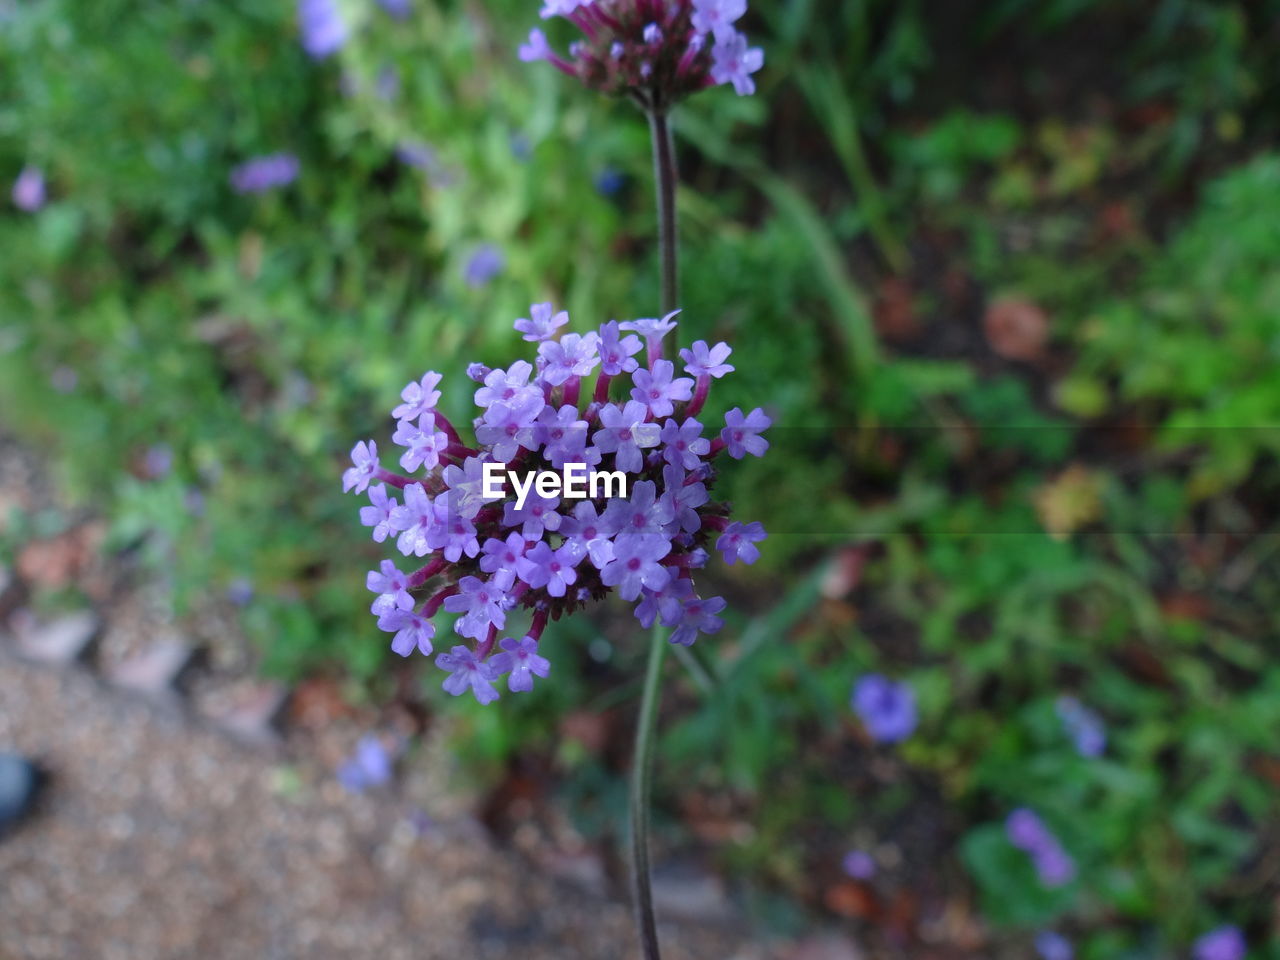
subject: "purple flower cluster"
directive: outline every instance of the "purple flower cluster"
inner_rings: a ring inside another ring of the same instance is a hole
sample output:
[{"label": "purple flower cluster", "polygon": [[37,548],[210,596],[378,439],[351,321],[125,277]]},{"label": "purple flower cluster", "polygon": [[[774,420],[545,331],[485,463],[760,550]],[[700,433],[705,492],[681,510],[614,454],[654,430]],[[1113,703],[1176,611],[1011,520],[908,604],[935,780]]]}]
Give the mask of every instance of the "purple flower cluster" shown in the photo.
[{"label": "purple flower cluster", "polygon": [[1072,881],[1076,873],[1075,861],[1064,849],[1060,843],[1035,812],[1026,808],[1017,808],[1006,819],[1006,834],[1010,842],[1030,856],[1042,884],[1048,888],[1060,887]]},{"label": "purple flower cluster", "polygon": [[1215,929],[1203,935],[1194,942],[1193,951],[1194,960],[1243,960],[1248,949],[1243,934],[1236,926],[1227,925]]},{"label": "purple flower cluster", "polygon": [[688,94],[715,84],[731,84],[739,95],[749,95],[756,89],[751,75],[763,66],[763,51],[748,47],[746,37],[733,26],[746,11],[746,0],[548,0],[544,0],[541,18],[565,17],[583,32],[583,39],[571,44],[566,58],[554,52],[542,30],[534,28],[518,54],[523,61],[546,60],[566,74],[579,78],[586,86],[609,94],[630,96],[647,108],[664,109]]},{"label": "purple flower cluster", "polygon": [[[769,444],[760,434],[771,424],[763,410],[730,410],[717,437],[709,439],[699,418],[713,381],[732,371],[729,346],[699,341],[679,352],[683,370],[664,356],[663,339],[676,325],[674,317],[607,323],[587,334],[562,332],[569,315],[537,303],[514,326],[537,350],[536,362],[516,360],[503,370],[475,364],[468,368],[480,414],[473,422],[477,443],[469,446],[438,407],[440,373],[430,372],[405,387],[393,412],[401,475],[382,468],[375,441],[357,443],[343,478],[344,490],[368,494],[359,516],[377,542],[393,540],[404,557],[431,558],[408,574],[387,559],[366,578],[379,628],[393,635],[390,647],[401,656],[433,653],[436,628],[431,619],[441,608],[458,615],[454,632],[472,643],[455,645],[435,660],[449,675],[443,687],[455,696],[470,690],[483,704],[499,697],[494,683],[505,673],[510,691],[527,691],[550,670],[537,645],[547,624],[613,592],[635,605],[635,615],[645,628],[657,622],[672,629],[671,642],[686,645],[722,627],[723,598],[698,596],[692,577],[716,549],[728,563],[753,563],[766,536],[761,524],[732,521],[726,504],[712,500],[716,457],[762,456]],[[524,497],[509,495],[511,487],[544,471],[563,471],[570,464],[625,477],[630,497],[612,497],[603,487],[582,498],[548,496],[529,486]],[[499,464],[515,478],[498,499],[485,495],[485,464]],[[518,606],[531,612],[531,624],[524,632],[512,632],[508,616]]]},{"label": "purple flower cluster", "polygon": [[1092,758],[1099,756],[1104,752],[1106,745],[1106,728],[1098,714],[1086,707],[1074,697],[1064,696],[1056,701],[1056,710],[1065,730],[1074,743],[1077,751],[1081,756]]},{"label": "purple flower cluster", "polygon": [[234,168],[230,175],[230,182],[235,191],[242,194],[261,193],[287,185],[296,179],[300,170],[300,162],[295,155],[287,153],[277,153],[252,159]]},{"label": "purple flower cluster", "polygon": [[917,713],[914,692],[907,684],[893,681],[879,674],[869,674],[860,678],[854,686],[850,706],[859,716],[871,737],[877,742],[892,743],[904,740],[914,731],[917,723]]}]

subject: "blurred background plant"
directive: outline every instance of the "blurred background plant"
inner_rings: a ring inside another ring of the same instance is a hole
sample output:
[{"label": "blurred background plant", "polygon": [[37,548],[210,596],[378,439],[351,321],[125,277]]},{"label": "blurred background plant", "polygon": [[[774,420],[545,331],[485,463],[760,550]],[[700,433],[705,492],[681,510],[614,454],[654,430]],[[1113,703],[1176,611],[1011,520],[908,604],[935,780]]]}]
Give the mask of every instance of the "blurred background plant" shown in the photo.
[{"label": "blurred background plant", "polygon": [[[772,408],[778,453],[727,478],[740,509],[775,533],[758,568],[730,571],[722,588],[742,615],[698,651],[713,684],[681,679],[664,718],[658,827],[667,846],[716,857],[769,930],[795,929],[815,914],[845,918],[882,950],[938,942],[989,956],[988,934],[1015,952],[1052,927],[1084,957],[1166,957],[1223,924],[1240,928],[1257,956],[1280,956],[1275,940],[1280,706],[1280,538],[1280,154],[1280,3],[1196,0],[909,3],[756,0],[745,27],[767,52],[756,98],[710,93],[678,112],[687,338],[729,339],[740,371],[718,402]],[[423,369],[509,354],[512,318],[544,298],[566,305],[580,330],[656,297],[646,128],[634,108],[579,95],[568,80],[514,57],[532,9],[517,3],[340,2],[301,18],[292,4],[30,1],[0,4],[0,170],[13,181],[13,206],[0,216],[0,419],[46,452],[67,491],[110,517],[109,548],[144,552],[181,606],[217,593],[236,605],[269,673],[291,679],[339,666],[371,700],[406,695],[364,610],[363,573],[375,562],[337,482],[350,435],[381,435],[375,416]],[[608,616],[548,633],[559,682],[495,711],[452,704],[459,748],[484,784],[529,778],[589,836],[620,829],[625,732],[607,719],[631,703],[641,650]],[[917,726],[903,741],[880,743],[849,701],[855,680],[875,672],[907,685]],[[1033,809],[1072,860],[1072,879],[1053,885],[1005,831],[1009,813]],[[453,377],[441,405],[462,412],[470,384]],[[24,530],[13,523],[2,543],[12,553]],[[430,682],[412,695],[442,700]]]}]

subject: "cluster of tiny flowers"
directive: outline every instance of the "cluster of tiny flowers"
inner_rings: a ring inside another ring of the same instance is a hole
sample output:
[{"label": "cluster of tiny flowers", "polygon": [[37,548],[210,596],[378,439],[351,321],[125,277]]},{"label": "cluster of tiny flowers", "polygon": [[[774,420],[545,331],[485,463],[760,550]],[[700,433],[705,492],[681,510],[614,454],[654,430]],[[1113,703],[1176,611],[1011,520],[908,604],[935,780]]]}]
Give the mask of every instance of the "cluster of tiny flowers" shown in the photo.
[{"label": "cluster of tiny flowers", "polygon": [[[731,409],[717,437],[705,437],[701,413],[712,381],[731,372],[729,346],[699,341],[679,352],[685,377],[663,353],[662,340],[677,325],[673,317],[608,323],[587,334],[557,332],[569,322],[567,313],[539,303],[514,325],[537,349],[536,365],[519,359],[503,370],[474,364],[466,371],[477,387],[473,446],[438,409],[440,374],[432,371],[405,387],[393,412],[401,475],[382,468],[375,441],[357,443],[342,488],[369,496],[359,516],[377,542],[393,540],[404,557],[428,558],[420,568],[404,573],[389,559],[367,577],[379,628],[394,635],[390,647],[401,656],[432,653],[436,630],[431,618],[442,608],[458,615],[454,630],[473,643],[455,645],[435,660],[449,675],[443,688],[456,696],[469,690],[484,704],[499,697],[494,683],[505,673],[510,691],[527,691],[550,670],[537,645],[547,624],[613,592],[635,605],[635,616],[646,629],[658,622],[672,630],[671,642],[685,645],[722,627],[723,598],[698,596],[692,577],[716,549],[728,564],[755,562],[765,533],[761,524],[731,521],[727,505],[712,499],[716,457],[762,456],[769,443],[761,434],[771,423],[762,410]],[[601,488],[582,498],[562,498],[526,488],[524,497],[485,498],[485,464],[499,464],[517,477],[574,466],[625,475],[629,498],[611,497]],[[531,614],[527,631],[511,632],[508,615],[519,606]]]},{"label": "cluster of tiny flowers", "polygon": [[583,38],[570,46],[566,57],[555,52],[541,29],[533,29],[518,54],[523,61],[546,60],[566,74],[579,78],[587,87],[614,95],[629,95],[648,108],[664,109],[688,94],[716,84],[731,84],[740,96],[754,93],[753,74],[763,66],[763,51],[748,47],[746,37],[733,26],[746,11],[746,0],[544,0],[541,16],[545,19],[555,16],[566,18],[582,31]]},{"label": "cluster of tiny flowers", "polygon": [[1011,844],[1029,854],[1041,883],[1048,888],[1058,887],[1068,883],[1075,877],[1076,871],[1074,860],[1064,849],[1058,840],[1034,811],[1026,808],[1019,808],[1010,814],[1006,822],[1006,834]]}]

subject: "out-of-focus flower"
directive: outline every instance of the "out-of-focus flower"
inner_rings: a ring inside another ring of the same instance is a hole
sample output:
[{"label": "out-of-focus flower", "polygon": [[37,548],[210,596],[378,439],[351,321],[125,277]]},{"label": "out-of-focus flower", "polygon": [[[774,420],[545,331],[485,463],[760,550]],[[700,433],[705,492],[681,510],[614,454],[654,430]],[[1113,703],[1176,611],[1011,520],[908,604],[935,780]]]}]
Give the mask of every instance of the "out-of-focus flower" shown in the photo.
[{"label": "out-of-focus flower", "polygon": [[360,793],[369,788],[384,785],[391,780],[394,770],[394,758],[380,737],[369,733],[361,738],[352,754],[339,768],[337,774],[340,783],[352,793]]},{"label": "out-of-focus flower", "polygon": [[228,600],[234,605],[243,607],[250,603],[254,595],[254,588],[252,582],[248,578],[240,577],[233,580],[228,586],[226,591]]},{"label": "out-of-focus flower", "polygon": [[[438,408],[440,374],[430,372],[405,387],[393,415],[398,421],[392,442],[409,449],[400,466],[427,474],[417,479],[383,469],[374,440],[355,444],[343,490],[370,491],[360,518],[378,542],[393,540],[403,556],[435,556],[415,571],[402,572],[389,560],[366,578],[379,628],[393,635],[392,650],[402,655],[434,653],[432,618],[441,608],[458,615],[453,631],[472,642],[437,655],[436,664],[450,674],[443,687],[454,696],[470,692],[485,704],[499,697],[495,683],[506,673],[510,691],[525,692],[551,669],[537,647],[547,624],[613,592],[633,603],[640,624],[672,627],[670,643],[687,645],[722,628],[723,598],[698,596],[691,575],[706,564],[713,539],[729,562],[753,562],[765,534],[761,525],[732,523],[728,505],[711,499],[716,447],[701,438],[703,426],[688,413],[703,402],[730,349],[721,343],[698,354],[715,362],[697,364],[696,379],[675,377],[673,364],[662,357],[662,339],[675,326],[672,318],[608,324],[588,334],[560,333],[569,317],[543,302],[514,324],[538,349],[537,366],[519,359],[506,368],[468,367],[480,413],[473,421],[477,445],[469,444]],[[497,464],[528,472],[597,463],[629,480],[629,500],[605,488],[580,497],[543,496],[529,489],[516,500],[505,487],[499,495],[485,492],[485,466]],[[517,606],[531,612],[529,628],[501,639]],[[768,418],[758,409],[734,417],[754,434],[768,425]],[[631,357],[643,348],[639,337],[619,334],[625,326],[649,339],[649,365],[643,368]],[[644,399],[610,400],[612,380],[629,375],[631,392],[621,383],[613,394],[640,393]],[[764,451],[745,437],[734,437],[740,454]],[[422,456],[423,436],[431,436],[430,457]]]},{"label": "out-of-focus flower", "polygon": [[1232,925],[1226,925],[1208,932],[1196,940],[1193,946],[1193,960],[1243,960],[1248,948],[1243,935],[1239,928]]},{"label": "out-of-focus flower", "polygon": [[349,37],[349,30],[336,0],[298,0],[297,11],[302,46],[310,56],[317,60],[327,58],[342,48]]},{"label": "out-of-focus flower", "polygon": [[379,6],[388,14],[397,19],[404,19],[408,17],[412,10],[412,0],[378,0]]},{"label": "out-of-focus flower", "polygon": [[491,244],[483,244],[469,258],[464,269],[464,280],[471,288],[479,288],[488,284],[501,272],[505,265],[505,258],[500,249]]},{"label": "out-of-focus flower", "polygon": [[263,193],[292,183],[297,177],[300,171],[300,163],[297,157],[289,153],[277,153],[252,159],[234,168],[229,176],[233,189],[242,194]]},{"label": "out-of-focus flower", "polygon": [[159,479],[165,476],[171,471],[173,463],[173,450],[166,444],[155,444],[147,449],[144,459],[144,470],[148,479]]},{"label": "out-of-focus flower", "polygon": [[13,185],[11,194],[14,205],[24,212],[33,213],[42,208],[46,201],[46,185],[43,172],[38,168],[28,165],[20,173]]},{"label": "out-of-focus flower", "polygon": [[1052,888],[1064,885],[1074,879],[1076,872],[1075,862],[1035,812],[1027,808],[1018,808],[1011,813],[1006,821],[1006,834],[1011,843],[1028,854],[1031,858],[1041,882],[1045,887]]},{"label": "out-of-focus flower", "polygon": [[873,857],[866,851],[859,849],[855,849],[847,852],[842,860],[842,870],[848,876],[855,879],[866,880],[870,879],[877,873],[877,866]]},{"label": "out-of-focus flower", "polygon": [[1046,930],[1038,933],[1035,938],[1035,947],[1042,960],[1072,960],[1074,953],[1071,943],[1063,936],[1053,931]]},{"label": "out-of-focus flower", "polygon": [[1066,731],[1074,743],[1078,753],[1082,756],[1091,758],[1099,756],[1105,751],[1107,737],[1105,726],[1098,714],[1083,705],[1077,698],[1064,696],[1057,699],[1056,709]]},{"label": "out-of-focus flower", "polygon": [[893,681],[879,674],[868,674],[859,679],[853,689],[851,705],[874,740],[883,743],[899,742],[909,737],[917,725],[917,713],[914,693],[908,684]]}]

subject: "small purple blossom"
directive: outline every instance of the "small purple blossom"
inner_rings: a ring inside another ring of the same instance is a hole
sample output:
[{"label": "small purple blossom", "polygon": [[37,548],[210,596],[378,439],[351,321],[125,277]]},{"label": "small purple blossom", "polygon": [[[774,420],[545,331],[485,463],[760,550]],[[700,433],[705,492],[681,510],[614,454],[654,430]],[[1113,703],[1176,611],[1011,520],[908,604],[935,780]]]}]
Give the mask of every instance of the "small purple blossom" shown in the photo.
[{"label": "small purple blossom", "polygon": [[614,558],[600,572],[602,582],[607,586],[616,586],[621,597],[626,600],[635,600],[644,586],[654,590],[661,590],[671,577],[668,571],[659,561],[671,551],[671,542],[660,535],[644,534],[619,535],[614,542]]},{"label": "small purple blossom", "polygon": [[370,609],[376,615],[381,616],[395,609],[406,611],[412,610],[415,604],[409,592],[410,584],[410,576],[403,573],[389,560],[382,560],[379,571],[370,571],[367,576],[367,589],[378,595]]},{"label": "small purple blossom", "polygon": [[753,563],[759,558],[760,552],[754,544],[763,541],[767,536],[762,524],[758,521],[746,524],[736,521],[728,524],[716,543],[716,549],[722,552],[725,564],[732,565],[739,560],[748,565]]},{"label": "small purple blossom", "polygon": [[545,588],[550,597],[564,597],[568,587],[577,581],[577,573],[575,568],[587,552],[577,544],[571,541],[554,550],[546,542],[538,542],[517,561],[517,569],[520,579],[533,588]]},{"label": "small purple blossom", "polygon": [[457,631],[461,636],[483,639],[491,625],[501,630],[505,625],[507,600],[506,593],[492,580],[487,582],[472,576],[468,576],[459,581],[459,593],[445,599],[444,606],[447,611],[462,614],[457,626]]},{"label": "small purple blossom", "polygon": [[389,496],[385,485],[377,484],[368,486],[368,494],[371,505],[361,507],[359,514],[362,525],[373,528],[372,539],[376,542],[384,542],[388,536],[396,532],[391,513],[400,505],[395,498]]},{"label": "small purple blossom", "polygon": [[558,329],[569,323],[568,311],[555,311],[551,302],[545,302],[531,305],[529,318],[520,318],[515,321],[515,329],[523,334],[523,341],[538,342],[550,340]]},{"label": "small purple blossom", "polygon": [[1055,702],[1056,710],[1065,730],[1075,745],[1077,752],[1082,756],[1090,758],[1098,757],[1106,750],[1106,728],[1098,714],[1083,705],[1078,699],[1068,696],[1062,696]]},{"label": "small purple blossom", "polygon": [[701,437],[703,426],[697,419],[689,418],[681,426],[674,420],[668,420],[663,426],[660,436],[664,458],[668,464],[679,466],[686,470],[694,470],[702,464],[700,458],[710,454],[710,441]]},{"label": "small purple blossom", "polygon": [[685,371],[694,377],[703,377],[720,378],[735,370],[734,366],[724,362],[731,354],[731,348],[723,342],[718,343],[713,347],[709,347],[705,340],[694,341],[691,349],[680,349],[680,358],[686,362]]},{"label": "small purple blossom", "polygon": [[597,350],[602,366],[602,373],[610,377],[635,371],[639,363],[633,356],[645,347],[638,336],[631,334],[624,337],[620,335],[620,328],[617,321],[610,321],[600,326]]},{"label": "small purple blossom", "polygon": [[527,692],[533,689],[533,675],[544,679],[549,676],[550,662],[538,654],[538,641],[528,635],[518,641],[512,638],[504,638],[499,645],[503,652],[494,655],[490,661],[495,675],[508,674],[508,687],[513,692]]},{"label": "small purple blossom", "polygon": [[916,729],[917,715],[915,697],[911,687],[904,683],[896,682],[878,674],[869,674],[860,678],[854,686],[851,701],[851,705],[874,740],[881,743],[896,743],[905,739]]},{"label": "small purple blossom", "polygon": [[651,45],[656,45],[661,43],[663,39],[663,34],[661,29],[657,23],[650,23],[645,27],[642,35],[644,43]]},{"label": "small purple blossom", "polygon": [[1237,926],[1226,925],[1215,929],[1203,935],[1196,940],[1192,949],[1194,960],[1243,960],[1248,948],[1243,935]]},{"label": "small purple blossom", "polygon": [[746,0],[693,0],[692,26],[699,35],[727,33],[732,30],[732,26],[746,11]]},{"label": "small purple blossom", "polygon": [[289,153],[277,153],[252,159],[234,168],[230,175],[230,183],[235,191],[242,194],[250,194],[263,193],[292,183],[297,177],[300,171],[300,163],[297,157]]},{"label": "small purple blossom", "polygon": [[844,873],[851,878],[861,880],[869,880],[875,875],[877,868],[874,858],[864,850],[854,849],[847,852],[842,859],[841,866]]},{"label": "small purple blossom", "polygon": [[510,590],[516,578],[518,561],[523,557],[527,544],[519,532],[511,532],[506,539],[488,538],[482,548],[483,555],[480,560],[480,569],[490,574],[494,584],[504,591]]},{"label": "small purple blossom", "polygon": [[761,48],[748,48],[746,37],[735,31],[729,30],[716,35],[712,53],[713,61],[710,74],[714,82],[722,84],[731,84],[739,96],[754,94],[756,87],[750,75],[762,69],[764,56]]},{"label": "small purple blossom", "polygon": [[430,543],[437,521],[437,515],[431,500],[420,483],[412,483],[403,489],[404,505],[392,508],[390,520],[392,527],[399,532],[397,547],[403,555],[425,556],[431,549]]},{"label": "small purple blossom", "polygon": [[675,310],[659,319],[643,318],[620,323],[620,329],[637,332],[648,341],[651,346],[659,342],[676,327],[678,323],[673,318],[681,311]]},{"label": "small purple blossom", "polygon": [[1062,886],[1074,879],[1076,871],[1074,860],[1062,847],[1057,839],[1034,811],[1027,808],[1018,808],[1010,813],[1006,821],[1006,834],[1011,844],[1027,853],[1030,857],[1042,884],[1049,889]]},{"label": "small purple blossom", "polygon": [[402,403],[393,409],[391,415],[397,420],[417,420],[433,411],[440,398],[440,392],[437,388],[443,376],[435,371],[427,371],[420,380],[409,383],[401,392]]},{"label": "small purple blossom", "polygon": [[602,427],[592,438],[595,445],[602,453],[614,453],[617,469],[630,473],[638,472],[644,464],[640,450],[656,446],[660,441],[660,427],[656,424],[647,422],[648,411],[644,404],[633,400],[621,408],[610,404],[600,411],[600,420]]},{"label": "small purple blossom", "polygon": [[339,768],[337,772],[338,781],[350,792],[358,794],[369,788],[383,785],[389,782],[393,775],[394,758],[387,749],[380,737],[370,734],[362,737],[358,743],[353,753]]},{"label": "small purple blossom", "polygon": [[13,185],[11,195],[12,201],[17,208],[28,213],[33,213],[41,209],[46,201],[46,186],[43,172],[37,167],[29,165],[23,168]]},{"label": "small purple blossom", "polygon": [[518,58],[524,62],[533,62],[551,59],[552,52],[545,35],[541,29],[534,28],[530,31],[527,42],[521,45],[518,50]]},{"label": "small purple blossom", "polygon": [[505,502],[502,522],[504,526],[511,527],[520,526],[523,537],[530,542],[541,540],[545,531],[554,531],[558,529],[563,516],[555,510],[561,501],[556,497],[545,498],[535,493],[530,493],[526,499],[523,507],[517,508],[514,502]]},{"label": "small purple blossom", "polygon": [[297,12],[302,44],[307,53],[314,59],[325,59],[343,47],[350,35],[336,0],[298,0]]},{"label": "small purple blossom", "polygon": [[353,448],[351,454],[352,466],[343,473],[343,492],[349,492],[353,490],[357,493],[364,492],[379,467],[376,443],[372,440],[358,442]]},{"label": "small purple blossom", "polygon": [[491,662],[481,661],[467,646],[459,645],[453,647],[450,653],[438,655],[435,665],[451,673],[443,684],[444,690],[454,696],[458,696],[470,689],[481,704],[489,704],[500,697],[493,684],[498,675]]},{"label": "small purple blossom", "polygon": [[674,378],[674,365],[668,360],[657,360],[653,365],[652,370],[638,369],[633,374],[634,387],[631,395],[634,400],[647,406],[650,415],[654,417],[670,416],[674,409],[674,401],[688,401],[692,396],[693,381],[688,378]]},{"label": "small purple blossom", "polygon": [[725,420],[726,424],[720,435],[727,448],[729,455],[735,459],[741,459],[748,453],[757,457],[763,456],[769,447],[769,442],[757,434],[771,426],[772,421],[760,408],[756,408],[744,417],[740,408],[735,407],[726,414]]},{"label": "small purple blossom", "polygon": [[415,650],[428,657],[433,651],[432,641],[435,635],[435,625],[424,616],[412,610],[405,611],[397,608],[382,614],[377,621],[378,629],[394,634],[391,645],[392,651],[401,657],[407,657]]},{"label": "small purple blossom", "polygon": [[413,472],[421,468],[432,470],[440,463],[441,457],[448,446],[448,439],[445,433],[435,430],[431,417],[427,414],[418,425],[408,420],[401,421],[392,437],[394,443],[405,448],[405,452],[401,455],[399,463],[404,471]]},{"label": "small purple blossom", "polygon": [[412,0],[377,0],[380,7],[389,15],[397,19],[404,19],[408,17],[411,12]]},{"label": "small purple blossom", "polygon": [[484,287],[500,274],[505,265],[505,258],[500,249],[492,244],[484,244],[474,251],[464,267],[464,281],[473,289]]},{"label": "small purple blossom", "polygon": [[712,597],[704,599],[693,596],[683,601],[679,621],[669,639],[670,643],[689,646],[694,643],[699,633],[714,634],[723,627],[723,620],[716,615],[726,607],[726,601],[720,597]]},{"label": "small purple blossom", "polygon": [[596,334],[583,335],[569,333],[562,336],[559,341],[545,341],[539,344],[538,352],[542,379],[549,385],[558,386],[572,378],[588,376],[599,362],[596,350]]},{"label": "small purple blossom", "polygon": [[1045,930],[1038,933],[1035,938],[1035,947],[1042,960],[1073,960],[1074,950],[1069,940],[1054,931]]}]

